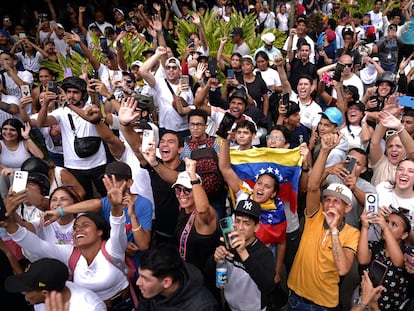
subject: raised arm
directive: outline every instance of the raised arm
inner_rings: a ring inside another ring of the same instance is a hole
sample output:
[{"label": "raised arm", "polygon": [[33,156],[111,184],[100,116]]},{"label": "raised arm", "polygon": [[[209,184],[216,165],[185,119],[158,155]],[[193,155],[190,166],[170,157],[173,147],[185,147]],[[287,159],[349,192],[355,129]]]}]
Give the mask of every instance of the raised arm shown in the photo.
[{"label": "raised arm", "polygon": [[292,91],[292,89],[287,77],[287,75],[283,65],[283,57],[279,56],[277,56],[276,58],[275,56],[274,63],[275,63],[277,68],[277,73],[278,71],[279,75],[284,92],[286,92],[290,94]]},{"label": "raised arm", "polygon": [[222,143],[220,147],[219,156],[219,168],[225,180],[229,187],[233,192],[234,194],[238,192],[243,182],[231,167],[230,156],[230,139],[222,139]]},{"label": "raised arm", "polygon": [[155,78],[151,72],[151,68],[157,63],[159,62],[162,56],[166,54],[166,52],[167,52],[165,47],[158,47],[156,50],[155,54],[151,56],[148,60],[146,60],[140,69],[140,74],[143,79],[152,87],[155,87],[155,82],[156,84]]}]

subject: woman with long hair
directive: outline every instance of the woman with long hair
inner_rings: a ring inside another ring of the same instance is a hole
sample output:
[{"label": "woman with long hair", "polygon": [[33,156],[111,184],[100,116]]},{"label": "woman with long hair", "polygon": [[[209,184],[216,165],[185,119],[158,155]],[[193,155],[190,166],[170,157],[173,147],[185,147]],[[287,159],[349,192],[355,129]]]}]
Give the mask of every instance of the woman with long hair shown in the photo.
[{"label": "woman with long hair", "polygon": [[0,162],[1,174],[6,175],[12,175],[16,171],[20,169],[21,165],[24,161],[32,156],[36,156],[40,158],[44,157],[43,153],[37,145],[33,141],[30,136],[30,132],[31,128],[29,123],[27,121],[24,126],[18,119],[11,118],[4,121],[1,128],[0,153]]},{"label": "woman with long hair", "polygon": [[127,238],[125,232],[125,215],[123,211],[122,192],[126,185],[126,181],[116,181],[115,176],[105,176],[103,179],[111,205],[110,223],[108,224],[103,217],[92,213],[86,213],[78,215],[75,220],[72,233],[73,245],[69,244],[58,245],[43,240],[25,228],[18,226],[15,216],[15,211],[27,190],[10,194],[5,202],[7,213],[6,220],[0,223],[7,231],[13,240],[24,249],[41,258],[45,257],[58,259],[66,264],[70,268],[73,278],[73,282],[95,292],[107,305],[108,310],[134,310],[133,302],[130,295],[125,263],[125,252],[127,244]]}]

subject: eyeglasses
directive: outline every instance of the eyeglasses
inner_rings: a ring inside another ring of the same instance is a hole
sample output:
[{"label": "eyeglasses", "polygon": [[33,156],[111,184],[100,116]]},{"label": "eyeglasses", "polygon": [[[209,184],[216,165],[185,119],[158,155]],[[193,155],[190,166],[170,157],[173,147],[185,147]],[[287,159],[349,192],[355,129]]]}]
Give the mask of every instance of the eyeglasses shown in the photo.
[{"label": "eyeglasses", "polygon": [[175,187],[175,194],[177,195],[181,195],[179,194],[184,193],[184,195],[189,195],[192,191],[193,190],[185,187]]},{"label": "eyeglasses", "polygon": [[179,68],[176,66],[166,66],[166,70],[176,70]]},{"label": "eyeglasses", "polygon": [[133,82],[131,81],[133,80],[124,80],[124,82],[129,83]]},{"label": "eyeglasses", "polygon": [[267,135],[266,138],[266,140],[270,140],[283,141],[284,139],[285,138],[281,136]]},{"label": "eyeglasses", "polygon": [[350,68],[353,66],[353,63],[348,63],[343,65],[347,67]]},{"label": "eyeglasses", "polygon": [[190,122],[189,125],[190,127],[195,128],[202,127],[206,125],[203,123],[198,123],[200,122],[194,123],[196,122]]}]

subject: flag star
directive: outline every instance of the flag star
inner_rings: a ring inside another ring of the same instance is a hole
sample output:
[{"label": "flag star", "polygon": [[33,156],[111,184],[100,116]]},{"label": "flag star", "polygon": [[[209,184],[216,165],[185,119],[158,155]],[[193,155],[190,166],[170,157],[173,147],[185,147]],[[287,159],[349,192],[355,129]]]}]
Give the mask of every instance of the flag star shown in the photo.
[{"label": "flag star", "polygon": [[257,180],[259,176],[259,174],[256,174],[255,176],[255,180]]},{"label": "flag star", "polygon": [[263,168],[260,169],[260,174],[263,174],[267,171]]},{"label": "flag star", "polygon": [[280,173],[278,168],[275,168],[274,170],[274,174],[279,175],[279,173]]},{"label": "flag star", "polygon": [[270,165],[267,169],[268,174],[269,173],[273,173],[273,169]]}]

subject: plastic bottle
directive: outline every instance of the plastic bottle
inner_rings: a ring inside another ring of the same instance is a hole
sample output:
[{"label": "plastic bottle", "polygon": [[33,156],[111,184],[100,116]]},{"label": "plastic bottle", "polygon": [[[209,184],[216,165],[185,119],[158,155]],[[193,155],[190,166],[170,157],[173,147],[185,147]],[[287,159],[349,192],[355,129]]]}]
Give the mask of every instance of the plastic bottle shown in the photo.
[{"label": "plastic bottle", "polygon": [[224,288],[226,283],[227,283],[227,264],[225,259],[222,259],[218,261],[216,265],[216,287],[219,288]]}]

